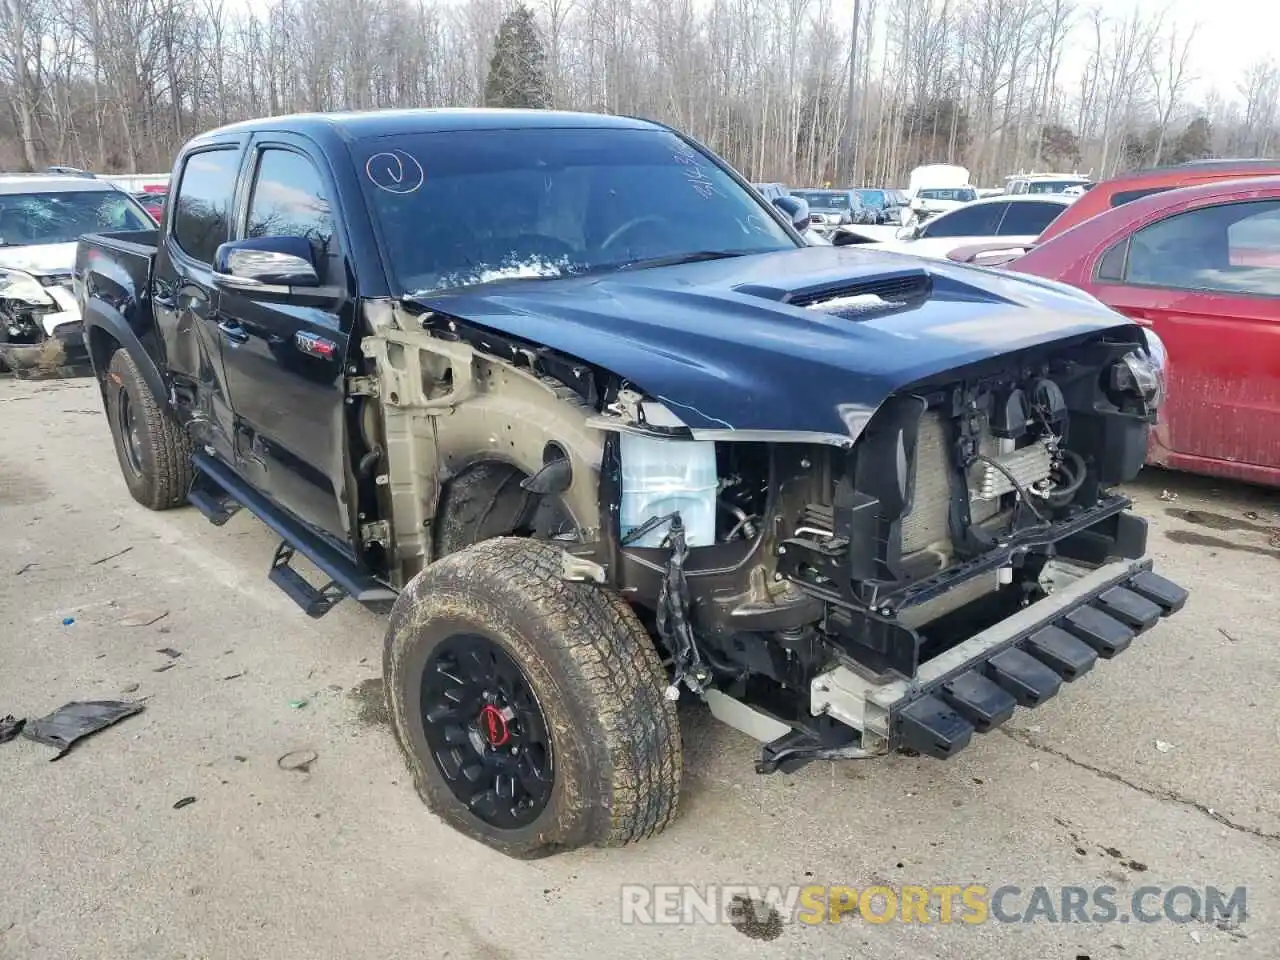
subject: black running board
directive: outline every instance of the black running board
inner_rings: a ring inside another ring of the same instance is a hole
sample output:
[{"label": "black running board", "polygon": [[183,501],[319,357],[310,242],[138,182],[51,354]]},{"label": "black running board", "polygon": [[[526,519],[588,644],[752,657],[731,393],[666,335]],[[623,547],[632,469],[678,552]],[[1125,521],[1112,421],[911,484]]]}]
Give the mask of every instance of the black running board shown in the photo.
[{"label": "black running board", "polygon": [[[224,523],[241,505],[281,537],[282,543],[276,552],[268,578],[312,617],[324,616],[345,594],[362,603],[394,600],[397,594],[343,552],[316,535],[221,462],[201,451],[192,456],[199,475],[187,498],[215,524]],[[323,587],[315,588],[290,565],[295,551],[313,563],[330,582]],[[230,510],[229,504],[239,505]]]},{"label": "black running board", "polygon": [[205,473],[197,472],[187,496],[188,502],[195,507],[215,526],[222,526],[241,509],[241,504],[236,500],[222,487],[210,479]]}]

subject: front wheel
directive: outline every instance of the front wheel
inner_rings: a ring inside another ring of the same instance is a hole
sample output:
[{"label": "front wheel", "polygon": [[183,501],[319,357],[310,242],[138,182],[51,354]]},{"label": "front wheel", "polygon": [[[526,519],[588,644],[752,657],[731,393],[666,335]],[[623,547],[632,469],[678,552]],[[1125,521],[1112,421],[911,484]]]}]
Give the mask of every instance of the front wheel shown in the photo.
[{"label": "front wheel", "polygon": [[132,357],[123,349],[118,349],[110,359],[104,381],[106,410],[118,459],[129,491],[136,501],[152,510],[163,510],[184,504],[193,478],[192,451],[190,442],[180,427],[155,401]]},{"label": "front wheel", "polygon": [[384,675],[393,725],[420,795],[432,811],[461,832],[515,858],[536,858],[589,844],[620,845],[655,835],[671,821],[678,803],[682,758],[675,704],[665,698],[666,677],[653,644],[631,609],[617,594],[596,585],[563,579],[564,552],[549,543],[500,537],[478,543],[430,565],[413,579],[394,605],[384,651]]}]

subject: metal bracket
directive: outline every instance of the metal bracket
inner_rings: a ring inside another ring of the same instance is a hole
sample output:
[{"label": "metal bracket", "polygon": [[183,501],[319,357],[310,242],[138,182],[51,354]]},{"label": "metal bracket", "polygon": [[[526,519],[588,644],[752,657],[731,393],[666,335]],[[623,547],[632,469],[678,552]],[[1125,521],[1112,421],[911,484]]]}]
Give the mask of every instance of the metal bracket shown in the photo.
[{"label": "metal bracket", "polygon": [[379,394],[377,378],[370,376],[362,377],[348,377],[347,382],[347,396],[360,396],[377,397]]},{"label": "metal bracket", "polygon": [[567,581],[578,582],[591,582],[602,584],[606,582],[607,576],[605,569],[599,564],[589,559],[573,555],[565,551],[562,555],[562,565],[561,578]]},{"label": "metal bracket", "polygon": [[361,525],[361,539],[363,544],[378,544],[384,547],[388,545],[390,537],[390,530],[389,523],[385,520]]}]

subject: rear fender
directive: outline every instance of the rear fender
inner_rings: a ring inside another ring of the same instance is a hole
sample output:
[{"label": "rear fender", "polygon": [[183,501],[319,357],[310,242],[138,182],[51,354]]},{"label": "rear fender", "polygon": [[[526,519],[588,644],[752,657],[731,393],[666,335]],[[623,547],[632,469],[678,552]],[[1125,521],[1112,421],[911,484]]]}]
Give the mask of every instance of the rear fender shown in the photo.
[{"label": "rear fender", "polygon": [[81,301],[84,320],[84,336],[91,363],[99,382],[103,382],[111,356],[118,347],[124,349],[133,359],[156,403],[165,409],[170,405],[163,378],[158,367],[122,314],[101,298],[90,296]]}]

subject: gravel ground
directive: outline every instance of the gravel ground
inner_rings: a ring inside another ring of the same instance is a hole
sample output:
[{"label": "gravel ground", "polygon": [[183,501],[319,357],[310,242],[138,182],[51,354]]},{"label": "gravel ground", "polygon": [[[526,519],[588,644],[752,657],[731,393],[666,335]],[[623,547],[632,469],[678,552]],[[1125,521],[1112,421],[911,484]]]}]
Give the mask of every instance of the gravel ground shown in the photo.
[{"label": "gravel ground", "polygon": [[[146,698],[146,711],[82,743],[55,765],[50,748],[21,738],[0,746],[0,946],[2,958],[367,958],[686,957],[699,953],[765,957],[1078,959],[1278,956],[1280,870],[1280,596],[1275,588],[1280,500],[1255,489],[1153,472],[1133,489],[1160,569],[1194,590],[1187,610],[1035,712],[1025,712],[948,763],[905,757],[809,767],[794,776],[756,777],[754,744],[691,706],[685,710],[686,770],[682,814],[663,837],[627,850],[579,852],[529,864],[507,860],[452,833],[421,808],[385,724],[378,681],[383,625],[375,615],[348,601],[319,622],[310,621],[265,579],[274,541],[266,528],[245,514],[216,529],[190,509],[151,514],[131,501],[119,476],[96,389],[86,381],[35,384],[0,381],[0,712],[36,718],[72,699]],[[730,925],[638,926],[621,924],[621,886],[675,884],[943,884],[1116,886],[1122,903],[1140,885],[1248,886],[1248,920],[1229,929],[1207,924],[879,924],[847,919],[841,924],[740,930]],[[314,750],[316,761],[304,770],[281,770],[279,757]]]}]

